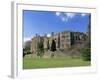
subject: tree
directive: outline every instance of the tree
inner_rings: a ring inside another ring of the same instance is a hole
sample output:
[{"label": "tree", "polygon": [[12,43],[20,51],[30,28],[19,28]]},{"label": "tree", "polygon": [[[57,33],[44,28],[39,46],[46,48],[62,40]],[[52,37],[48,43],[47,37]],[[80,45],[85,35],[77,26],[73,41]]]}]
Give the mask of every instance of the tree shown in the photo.
[{"label": "tree", "polygon": [[58,46],[56,47],[60,48],[60,33],[58,36]]},{"label": "tree", "polygon": [[44,48],[43,41],[41,41],[37,43],[37,56],[42,57],[44,54]]},{"label": "tree", "polygon": [[[56,51],[56,44],[55,40],[52,40],[51,49],[52,52],[54,52]],[[52,53],[51,56],[52,57],[54,57],[54,53]]]},{"label": "tree", "polygon": [[55,40],[52,40],[51,49],[51,51],[54,51],[52,52],[56,51],[56,44]]},{"label": "tree", "polygon": [[47,46],[47,50],[51,49],[50,48],[49,44],[49,40],[48,39]]},{"label": "tree", "polygon": [[32,41],[26,41],[24,44],[23,53],[23,57],[28,54],[31,54],[30,50],[31,42]]},{"label": "tree", "polygon": [[26,47],[26,48],[23,49],[23,58],[25,55],[32,54],[30,51],[30,49]]},{"label": "tree", "polygon": [[27,48],[25,49],[30,50],[31,45],[31,41],[29,40],[30,41],[26,41],[24,44],[24,48]]},{"label": "tree", "polygon": [[25,54],[25,49],[23,49],[23,57],[25,57],[26,53]]},{"label": "tree", "polygon": [[82,59],[85,61],[90,61],[91,59],[91,51],[89,47],[86,47],[82,49],[81,52]]}]

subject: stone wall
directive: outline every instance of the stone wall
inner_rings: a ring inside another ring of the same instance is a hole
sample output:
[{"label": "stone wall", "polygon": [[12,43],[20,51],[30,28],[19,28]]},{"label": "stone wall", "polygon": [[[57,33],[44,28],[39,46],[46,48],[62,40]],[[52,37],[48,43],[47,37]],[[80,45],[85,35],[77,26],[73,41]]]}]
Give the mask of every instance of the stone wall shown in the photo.
[{"label": "stone wall", "polygon": [[56,33],[56,34],[52,32],[50,37],[44,36],[40,37],[42,36],[37,36],[32,38],[31,48],[31,52],[35,52],[37,49],[37,43],[41,40],[43,40],[44,44],[44,47],[46,50],[47,46],[49,40],[49,46],[51,46],[52,40],[53,39],[54,39],[56,43],[56,47],[58,50],[61,49],[67,49],[74,45],[81,44],[79,45],[83,45],[86,40],[86,34],[85,34],[81,32],[77,32],[63,31],[64,32]]}]

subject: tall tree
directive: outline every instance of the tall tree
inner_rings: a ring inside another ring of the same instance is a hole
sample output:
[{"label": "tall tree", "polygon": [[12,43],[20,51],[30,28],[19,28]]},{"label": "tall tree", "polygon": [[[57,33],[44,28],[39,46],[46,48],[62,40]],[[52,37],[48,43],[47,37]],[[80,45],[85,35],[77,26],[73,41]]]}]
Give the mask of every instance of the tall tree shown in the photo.
[{"label": "tall tree", "polygon": [[44,54],[44,48],[43,41],[41,41],[37,43],[37,56],[42,57]]},{"label": "tall tree", "polygon": [[[56,51],[56,43],[54,39],[52,41],[51,47],[51,51],[54,52]],[[53,58],[54,57],[54,53],[51,53],[51,57]]]},{"label": "tall tree", "polygon": [[49,40],[47,42],[47,49],[49,50],[50,49]]},{"label": "tall tree", "polygon": [[56,47],[60,48],[60,33],[58,36],[58,46]]},{"label": "tall tree", "polygon": [[52,52],[56,51],[56,43],[54,39],[52,41],[51,47],[51,51],[54,51]]}]

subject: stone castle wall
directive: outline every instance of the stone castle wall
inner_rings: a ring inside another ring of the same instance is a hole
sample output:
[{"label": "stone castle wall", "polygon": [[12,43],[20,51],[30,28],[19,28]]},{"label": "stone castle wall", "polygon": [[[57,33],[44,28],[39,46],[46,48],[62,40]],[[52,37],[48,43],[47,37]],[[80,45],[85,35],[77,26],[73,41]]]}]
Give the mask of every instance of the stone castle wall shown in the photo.
[{"label": "stone castle wall", "polygon": [[40,37],[42,36],[37,36],[32,38],[31,48],[31,52],[35,52],[37,49],[37,43],[41,40],[43,40],[44,47],[46,50],[47,46],[48,42],[49,42],[49,46],[51,46],[52,40],[53,38],[55,40],[56,44],[56,48],[59,49],[67,49],[74,45],[80,44],[81,45],[82,43],[83,45],[86,40],[86,34],[80,32],[76,32],[62,31],[64,32],[56,33],[57,34],[51,33],[51,36],[50,37],[44,36]]}]

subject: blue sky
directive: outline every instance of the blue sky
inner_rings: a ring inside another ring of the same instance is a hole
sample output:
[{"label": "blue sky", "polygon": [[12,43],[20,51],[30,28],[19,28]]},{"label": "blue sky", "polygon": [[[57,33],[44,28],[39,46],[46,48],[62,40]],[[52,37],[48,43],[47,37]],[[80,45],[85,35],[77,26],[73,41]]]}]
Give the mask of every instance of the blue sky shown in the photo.
[{"label": "blue sky", "polygon": [[51,32],[55,32],[55,33],[67,30],[68,31],[74,31],[85,32],[87,31],[87,27],[89,23],[89,15],[91,14],[83,13],[79,13],[63,12],[59,12],[43,11],[38,11],[28,10],[24,10],[23,13],[23,27],[24,35],[24,39],[27,39],[25,40],[32,38],[32,36],[35,36],[35,34],[45,35],[43,34],[47,33],[45,34],[50,34]]}]

